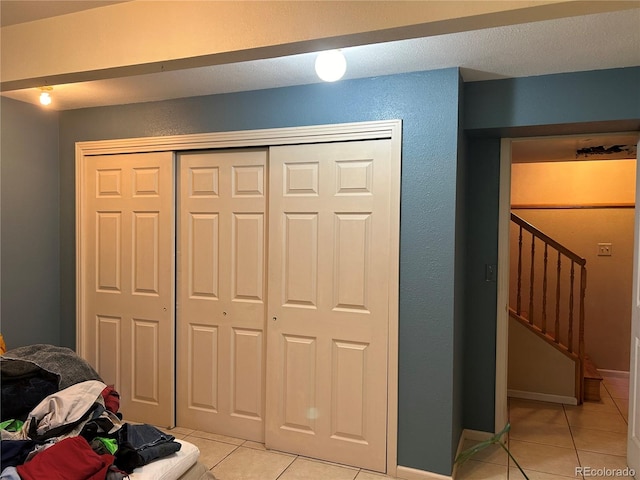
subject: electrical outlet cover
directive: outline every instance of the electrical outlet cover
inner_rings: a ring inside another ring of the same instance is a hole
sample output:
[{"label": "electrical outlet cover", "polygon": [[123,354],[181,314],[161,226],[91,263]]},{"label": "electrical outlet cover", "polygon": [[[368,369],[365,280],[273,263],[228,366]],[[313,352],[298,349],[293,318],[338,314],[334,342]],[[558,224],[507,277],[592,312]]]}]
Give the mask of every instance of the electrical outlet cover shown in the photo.
[{"label": "electrical outlet cover", "polygon": [[610,243],[598,243],[598,251],[597,255],[600,256],[611,256],[612,254],[612,244]]}]

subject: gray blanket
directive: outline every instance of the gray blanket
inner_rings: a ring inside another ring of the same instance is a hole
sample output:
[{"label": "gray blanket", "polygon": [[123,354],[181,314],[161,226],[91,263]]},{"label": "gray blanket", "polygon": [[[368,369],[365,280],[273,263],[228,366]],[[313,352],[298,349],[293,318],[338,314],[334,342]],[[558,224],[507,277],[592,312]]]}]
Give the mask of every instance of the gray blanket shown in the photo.
[{"label": "gray blanket", "polygon": [[61,390],[75,384],[89,380],[103,381],[96,371],[92,368],[90,364],[80,357],[72,349],[44,344],[35,344],[30,346],[19,347],[6,352],[2,357],[0,365],[3,378],[28,375],[36,369],[40,368],[56,375],[59,379],[59,389]]}]

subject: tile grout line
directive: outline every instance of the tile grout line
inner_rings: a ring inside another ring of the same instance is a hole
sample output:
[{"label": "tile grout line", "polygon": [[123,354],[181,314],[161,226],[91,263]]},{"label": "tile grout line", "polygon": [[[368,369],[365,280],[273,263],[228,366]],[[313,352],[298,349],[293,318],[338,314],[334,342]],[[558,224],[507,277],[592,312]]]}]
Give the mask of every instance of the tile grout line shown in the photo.
[{"label": "tile grout line", "polygon": [[[513,427],[511,416],[511,398],[507,396],[507,420],[510,426],[510,429],[507,435],[507,448],[510,452],[511,448],[511,427]],[[506,479],[509,480],[510,476],[510,469],[511,459],[507,453],[506,472]]]},{"label": "tile grout line", "polygon": [[[228,453],[211,467],[207,471],[211,471],[217,466],[225,460],[232,454],[237,451],[237,450],[242,444],[238,445],[236,444],[232,444],[224,442],[219,442],[217,443],[222,443],[227,445],[231,445],[235,447],[235,448]],[[201,440],[213,441],[216,442],[216,440],[213,440],[205,438],[198,437],[194,435],[195,438],[199,438]],[[185,438],[186,441],[186,438],[192,435],[193,434],[188,434]]]},{"label": "tile grout line", "polygon": [[[192,437],[201,440],[209,441],[231,446],[234,447],[231,451],[212,466],[208,471],[211,471],[229,457],[241,447],[242,447],[248,442],[245,440],[240,444],[231,443],[220,440],[196,436],[195,433],[198,431],[194,430],[194,431],[184,436],[183,440],[188,441],[188,437]],[[288,471],[295,462],[297,460],[301,458],[306,458],[299,455],[289,454],[286,455],[294,458],[281,473],[272,480],[278,480]],[[358,476],[364,469],[352,467],[355,472],[353,480],[356,480]],[[259,449],[253,449],[250,447],[245,447],[243,448],[259,451]],[[314,461],[314,458],[309,458],[309,461]],[[264,451],[269,452],[269,449]]]},{"label": "tile grout line", "polygon": [[[621,416],[623,420],[627,426],[627,428],[629,424],[628,419],[628,410],[629,398],[624,398],[614,397],[606,386],[606,384],[603,380],[603,383],[613,402]],[[625,413],[622,411],[620,406],[616,399],[623,401],[625,400],[627,401],[623,402],[627,404],[627,413],[626,411],[627,418],[625,418]],[[629,380],[627,377],[626,382],[626,386],[625,391],[629,392]]]},{"label": "tile grout line", "polygon": [[[579,455],[576,443],[575,442],[574,433],[571,424],[570,424],[566,408],[564,404],[562,404],[563,411],[567,425],[568,426],[574,450],[578,464],[579,467],[582,467],[582,462]],[[582,473],[579,478],[585,479]]]},{"label": "tile grout line", "polygon": [[274,480],[278,480],[280,478],[287,472],[300,456],[298,455],[294,455],[294,458],[281,473],[277,476],[276,476]]}]

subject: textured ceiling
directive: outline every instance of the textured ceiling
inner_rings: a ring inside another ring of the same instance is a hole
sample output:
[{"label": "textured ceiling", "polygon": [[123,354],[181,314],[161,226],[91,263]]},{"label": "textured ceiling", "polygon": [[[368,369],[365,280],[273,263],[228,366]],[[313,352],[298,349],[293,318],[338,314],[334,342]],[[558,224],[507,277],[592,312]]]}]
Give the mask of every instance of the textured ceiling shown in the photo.
[{"label": "textured ceiling", "polygon": [[[573,17],[422,38],[347,48],[343,50],[348,62],[346,79],[368,77],[398,73],[461,66],[464,81],[476,81],[499,78],[532,76],[567,72],[636,66],[640,65],[640,8],[631,10]],[[313,72],[314,54],[303,54],[286,57],[113,79],[54,86],[52,109],[63,110],[106,105],[133,103],[202,95],[315,83],[319,81]],[[26,89],[2,93],[6,96],[30,103],[38,103],[38,89]]]},{"label": "textured ceiling", "polygon": [[101,7],[117,3],[121,3],[126,0],[113,1],[105,0],[58,0],[54,1],[48,0],[0,0],[0,26],[7,26],[73,13],[80,11]]},{"label": "textured ceiling", "polygon": [[[532,76],[567,72],[636,66],[640,65],[640,8],[634,10],[575,17],[349,48],[343,50],[348,62],[347,78],[358,78],[460,66],[465,81],[477,81],[500,78]],[[313,68],[315,53],[278,58],[107,80],[54,86],[52,109],[62,110],[105,105],[133,103],[184,97],[314,83],[319,82]],[[513,142],[512,154],[513,162],[565,161],[595,159],[629,158],[638,139],[638,133],[535,138]],[[121,2],[117,1],[60,1],[0,0],[0,24],[6,26],[75,12]],[[2,93],[22,101],[37,104],[39,92],[36,88]],[[621,153],[577,155],[579,149],[608,149],[616,145],[624,145]]]}]

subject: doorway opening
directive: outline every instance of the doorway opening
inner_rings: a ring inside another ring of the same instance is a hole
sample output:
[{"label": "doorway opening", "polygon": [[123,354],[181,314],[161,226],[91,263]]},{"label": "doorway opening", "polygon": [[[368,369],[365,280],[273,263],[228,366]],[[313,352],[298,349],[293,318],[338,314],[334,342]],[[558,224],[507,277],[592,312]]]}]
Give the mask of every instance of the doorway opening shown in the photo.
[{"label": "doorway opening", "polygon": [[[558,241],[566,243],[587,259],[588,279],[585,306],[586,353],[591,355],[605,377],[602,402],[607,402],[608,414],[617,414],[627,422],[628,401],[624,395],[629,376],[631,324],[631,302],[634,238],[635,173],[637,133],[511,139],[503,139],[501,149],[498,267],[498,315],[497,324],[495,429],[499,431],[510,418],[508,394],[528,398],[522,402],[558,400],[550,391],[534,392],[542,395],[521,395],[528,390],[523,384],[513,387],[515,372],[509,372],[513,358],[509,350],[524,351],[523,345],[514,348],[510,334],[514,321],[509,315],[510,299],[518,287],[510,286],[518,276],[511,265],[510,251],[519,246],[509,238],[511,210],[546,233],[558,236]],[[562,415],[570,432],[591,426],[595,420],[580,419],[580,413]],[[526,441],[527,433],[520,428],[513,436]],[[618,423],[613,429],[625,434],[627,427]],[[580,440],[573,437],[573,443],[579,448]],[[614,254],[614,243],[619,244],[619,249]],[[625,266],[615,266],[619,258]],[[614,453],[626,457],[626,451]]]}]

